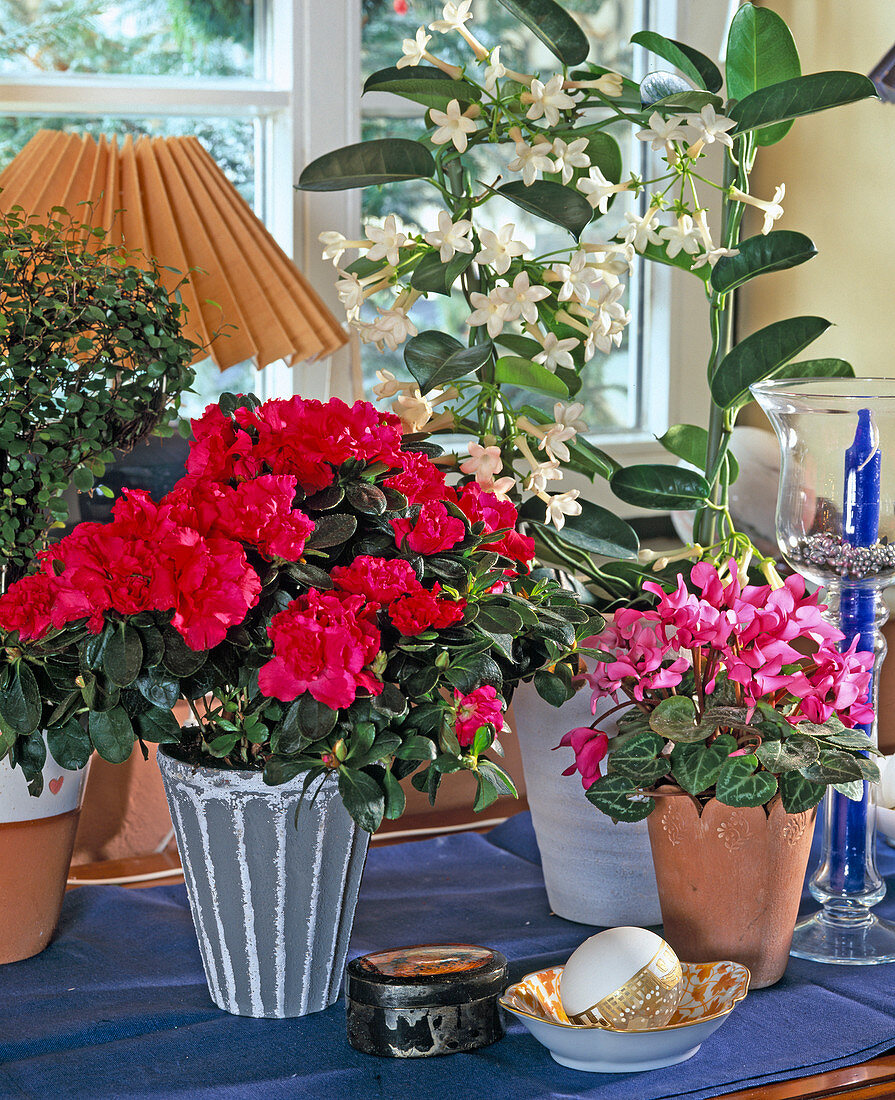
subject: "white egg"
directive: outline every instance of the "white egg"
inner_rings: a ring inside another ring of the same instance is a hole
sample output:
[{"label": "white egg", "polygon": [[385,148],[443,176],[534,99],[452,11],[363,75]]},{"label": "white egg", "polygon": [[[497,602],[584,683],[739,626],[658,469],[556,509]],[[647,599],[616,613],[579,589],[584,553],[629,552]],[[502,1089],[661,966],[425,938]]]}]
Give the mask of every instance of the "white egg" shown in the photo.
[{"label": "white egg", "polygon": [[[577,1023],[601,1022],[617,1028],[636,1030],[663,1026],[673,1014],[681,993],[681,969],[676,954],[661,937],[645,929],[633,927],[620,927],[607,930],[591,937],[578,947],[564,967],[560,983],[560,996],[565,1013]],[[626,984],[639,975],[639,980],[625,990]]]}]

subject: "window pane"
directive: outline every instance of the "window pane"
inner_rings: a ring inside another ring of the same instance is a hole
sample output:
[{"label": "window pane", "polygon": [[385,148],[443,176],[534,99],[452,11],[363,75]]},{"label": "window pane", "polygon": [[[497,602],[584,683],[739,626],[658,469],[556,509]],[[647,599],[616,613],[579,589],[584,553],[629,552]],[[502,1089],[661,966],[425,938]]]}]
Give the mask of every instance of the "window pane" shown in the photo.
[{"label": "window pane", "polygon": [[[584,369],[578,399],[586,404],[586,419],[593,430],[604,433],[621,433],[642,429],[640,348],[644,309],[635,303],[640,287],[637,267],[628,282],[625,307],[632,309],[632,323],[625,329],[621,346],[608,356],[598,353]],[[395,64],[400,54],[400,39],[414,37],[417,27],[442,17],[443,0],[407,0],[407,15],[396,14],[394,0],[363,0],[364,75]],[[643,6],[636,0],[605,0],[599,7],[590,0],[565,0],[566,9],[573,11],[592,41],[590,60],[632,75],[632,52],[629,41]],[[502,61],[521,71],[551,73],[558,71],[558,63],[546,47],[496,0],[474,0],[472,30],[487,48],[500,44]],[[393,212],[415,233],[433,230],[441,204],[437,192],[424,181],[412,181],[383,188],[367,188],[362,192],[363,218],[383,218]],[[492,199],[476,211],[476,223],[492,230],[510,221],[515,225],[514,237],[531,246],[529,256],[570,248],[572,241],[566,232],[502,200]],[[433,294],[415,304],[412,317],[420,330],[434,327],[462,338],[469,310],[459,290],[450,298]],[[405,116],[414,106],[395,98],[403,117],[365,117],[363,139],[394,137],[417,138],[424,130],[422,119]],[[373,345],[361,345],[365,388],[370,391],[377,370],[386,369],[406,379],[402,350],[378,352]],[[512,146],[498,147],[475,148],[471,154],[479,179],[492,182],[513,156]],[[619,195],[607,215],[584,232],[585,241],[609,240],[624,222],[624,211],[634,208],[631,195]],[[471,51],[458,35],[433,33],[429,48],[435,55],[453,63],[470,63]],[[633,140],[631,128],[622,126],[615,133],[626,165],[638,165],[643,154],[642,144]],[[548,398],[526,393],[525,400],[551,410],[553,402]],[[379,305],[390,304],[383,295]]]},{"label": "window pane", "polygon": [[20,76],[50,76],[54,73],[136,74],[208,77],[255,76],[254,50],[255,0],[120,0],[108,4],[100,0],[0,0],[3,34],[0,44],[0,74]]}]

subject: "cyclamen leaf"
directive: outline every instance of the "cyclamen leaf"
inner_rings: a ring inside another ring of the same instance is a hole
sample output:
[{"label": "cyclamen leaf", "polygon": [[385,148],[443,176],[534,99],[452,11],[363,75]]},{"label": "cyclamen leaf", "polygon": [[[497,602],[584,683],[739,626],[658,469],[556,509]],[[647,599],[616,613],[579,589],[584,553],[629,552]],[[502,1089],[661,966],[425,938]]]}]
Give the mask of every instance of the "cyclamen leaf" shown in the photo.
[{"label": "cyclamen leaf", "polygon": [[826,789],[826,783],[811,781],[796,771],[791,771],[779,776],[779,788],[784,808],[788,814],[794,814],[806,811],[817,805],[823,799]]},{"label": "cyclamen leaf", "polygon": [[672,773],[676,782],[685,790],[692,795],[700,794],[716,783],[722,767],[731,754],[737,747],[736,739],[732,735],[724,734],[718,737],[709,745],[701,744],[676,744],[671,754]]},{"label": "cyclamen leaf", "polygon": [[721,769],[716,785],[716,798],[727,805],[741,807],[754,807],[766,804],[777,791],[777,779],[768,772],[757,772],[758,758],[753,754],[728,758]]},{"label": "cyclamen leaf", "polygon": [[630,780],[621,775],[608,775],[602,777],[589,787],[585,797],[599,810],[611,817],[613,821],[634,822],[646,819],[655,807],[655,800],[648,797],[635,797],[635,789]]}]

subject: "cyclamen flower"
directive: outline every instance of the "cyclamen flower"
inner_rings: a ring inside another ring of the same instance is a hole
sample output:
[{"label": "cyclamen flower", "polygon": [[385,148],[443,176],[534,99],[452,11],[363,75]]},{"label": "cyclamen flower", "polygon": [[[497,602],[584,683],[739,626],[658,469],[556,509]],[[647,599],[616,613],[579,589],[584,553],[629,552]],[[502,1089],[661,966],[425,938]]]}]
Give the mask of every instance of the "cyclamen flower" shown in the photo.
[{"label": "cyclamen flower", "polygon": [[568,776],[580,772],[583,786],[587,790],[601,777],[600,763],[608,754],[608,735],[591,727],[578,727],[563,735],[559,744],[554,748],[571,747],[575,754],[575,763],[564,770],[562,774]]},{"label": "cyclamen flower", "polygon": [[[597,661],[593,673],[586,677],[593,690],[592,711],[603,697],[609,696],[615,699],[623,683],[637,701],[642,701],[649,690],[676,687],[682,681],[682,674],[690,667],[686,657],[670,653],[671,646],[664,634],[661,621],[654,612],[631,609],[623,609],[614,613],[613,619],[593,641],[593,645],[614,655],[611,661]],[[668,655],[672,658],[666,666],[665,661]]]},{"label": "cyclamen flower", "polygon": [[259,687],[262,694],[288,703],[305,693],[334,710],[349,706],[362,690],[378,696],[384,686],[370,669],[380,650],[380,633],[372,621],[377,609],[359,595],[311,590],[272,617],[268,632],[274,647],[274,657],[259,670]]},{"label": "cyclamen flower", "polygon": [[447,508],[439,502],[427,502],[422,505],[416,519],[406,518],[391,519],[390,523],[394,532],[396,543],[399,548],[428,556],[450,549],[463,540],[466,534],[466,527],[462,520],[448,513]]},{"label": "cyclamen flower", "polygon": [[504,729],[503,700],[499,697],[494,686],[484,685],[465,695],[455,689],[454,698],[456,708],[454,724],[457,737],[461,747],[467,747],[472,744],[479,729],[490,724],[498,734]]},{"label": "cyclamen flower", "polygon": [[442,595],[440,585],[436,582],[430,591],[421,586],[417,589],[391,602],[388,611],[389,618],[402,635],[413,637],[431,628],[443,629],[462,620],[466,604],[465,600],[455,600]]}]

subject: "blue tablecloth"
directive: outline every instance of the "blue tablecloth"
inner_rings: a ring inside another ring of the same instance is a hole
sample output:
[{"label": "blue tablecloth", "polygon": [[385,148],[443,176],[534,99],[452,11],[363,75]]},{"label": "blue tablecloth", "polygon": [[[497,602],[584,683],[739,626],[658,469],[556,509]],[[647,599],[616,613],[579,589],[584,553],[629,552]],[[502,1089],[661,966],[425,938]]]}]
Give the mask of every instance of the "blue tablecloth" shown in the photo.
[{"label": "blue tablecloth", "polygon": [[[515,1020],[503,1040],[476,1053],[409,1061],[366,1057],[346,1043],[344,1003],[302,1019],[275,1021],[234,1017],[215,1008],[209,999],[183,886],[130,891],[115,887],[84,887],[67,895],[58,937],[42,955],[0,969],[0,1098],[185,1098],[205,1100],[299,1097],[320,1100],[428,1100],[574,1098],[593,1100],[654,1100],[683,1097],[699,1100],[743,1087],[857,1063],[895,1046],[894,964],[866,967],[823,966],[793,959],[781,984],[751,994],[690,1061],[669,1069],[624,1076],[587,1074],[558,1066]],[[499,948],[511,961],[511,977],[564,960],[592,930],[550,915],[528,814],[519,815],[487,836],[464,834],[370,851],[352,941],[352,954],[415,942],[470,941]],[[895,876],[895,851],[880,851],[881,871]],[[889,898],[877,911],[895,917],[895,899]]]}]

